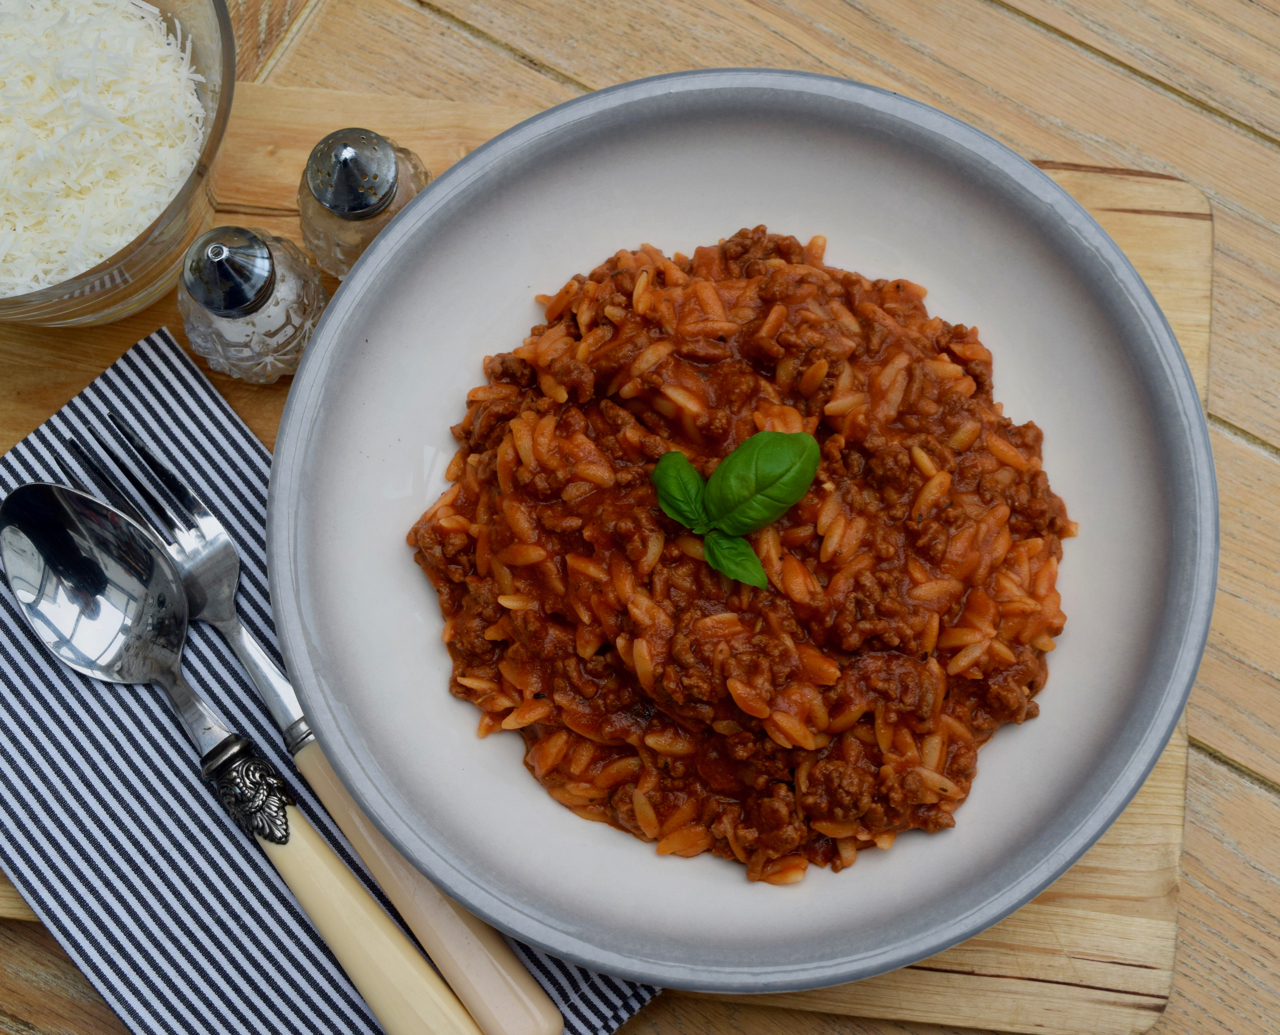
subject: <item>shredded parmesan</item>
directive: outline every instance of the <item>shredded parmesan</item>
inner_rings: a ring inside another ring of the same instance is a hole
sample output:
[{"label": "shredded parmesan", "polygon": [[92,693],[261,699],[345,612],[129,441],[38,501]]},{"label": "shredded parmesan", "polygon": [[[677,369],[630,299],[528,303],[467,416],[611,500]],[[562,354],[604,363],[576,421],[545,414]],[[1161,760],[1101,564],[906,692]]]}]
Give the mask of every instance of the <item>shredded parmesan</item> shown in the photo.
[{"label": "shredded parmesan", "polygon": [[202,142],[204,111],[196,89],[202,78],[192,70],[190,42],[169,35],[157,9],[139,0],[0,0],[0,297],[26,293],[67,280],[97,265],[136,238],[172,200],[196,164]]}]

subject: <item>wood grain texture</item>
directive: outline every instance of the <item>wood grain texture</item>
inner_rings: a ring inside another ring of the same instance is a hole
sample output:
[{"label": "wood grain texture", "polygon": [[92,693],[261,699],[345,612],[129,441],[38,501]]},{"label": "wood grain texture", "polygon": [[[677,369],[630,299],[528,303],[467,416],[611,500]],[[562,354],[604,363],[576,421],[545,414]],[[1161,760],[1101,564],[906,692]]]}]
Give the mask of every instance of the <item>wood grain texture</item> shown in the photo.
[{"label": "wood grain texture", "polygon": [[219,214],[297,216],[296,196],[303,167],[315,143],[328,133],[362,119],[417,154],[435,176],[493,136],[536,113],[539,109],[352,92],[292,88],[245,83],[238,86],[223,148],[225,158],[214,191]]},{"label": "wood grain texture", "polygon": [[1194,750],[1190,757],[1188,788],[1188,819],[1184,845],[1178,974],[1172,999],[1157,1033],[1170,1035],[1274,1035],[1280,1015],[1280,881],[1277,875],[1277,848],[1280,844],[1280,799],[1271,790]]},{"label": "wood grain texture", "polygon": [[[585,92],[583,88],[569,83],[562,77],[548,76],[520,57],[515,50],[474,32],[463,31],[454,21],[396,0],[323,0],[266,80],[271,84],[409,95],[422,98],[544,108]],[[374,113],[364,112],[365,122]]]},{"label": "wood grain texture", "polygon": [[[825,0],[789,3],[760,0],[658,0],[643,7],[596,0],[576,4],[571,19],[554,0],[435,0],[436,5],[492,36],[514,39],[540,64],[595,88],[641,76],[708,66],[765,66],[795,68],[858,79],[922,100],[979,127],[1028,157],[1145,170],[1188,180],[1208,194],[1215,211],[1214,345],[1209,397],[1212,412],[1273,444],[1280,444],[1280,345],[1271,315],[1280,304],[1280,193],[1274,189],[1274,171],[1280,151],[1274,143],[1131,71],[1000,4],[981,0],[865,0],[857,5]],[[1242,63],[1244,73],[1266,79],[1268,70]]]},{"label": "wood grain texture", "polygon": [[1003,0],[1008,5],[1101,52],[1274,138],[1280,137],[1280,13],[1274,5],[1241,0]]},{"label": "wood grain texture", "polygon": [[236,42],[236,79],[249,82],[259,74],[283,40],[294,22],[303,12],[308,0],[226,0]]},{"label": "wood grain texture", "polygon": [[980,1035],[974,1029],[851,1017],[708,999],[700,999],[664,994],[653,1001],[621,1029],[618,1035],[707,1035],[711,1033],[732,1033],[736,1035]]},{"label": "wood grain texture", "polygon": [[1218,589],[1209,642],[1190,704],[1190,732],[1194,738],[1280,785],[1280,549],[1280,535],[1273,512],[1280,495],[1280,462],[1269,452],[1219,427],[1210,430],[1219,490],[1221,539]]},{"label": "wood grain texture", "polygon": [[96,992],[47,931],[38,924],[6,919],[0,921],[0,1032],[17,1035],[124,1035],[128,1029]]},{"label": "wood grain texture", "polygon": [[12,884],[0,874],[0,918],[22,921],[37,921],[38,917]]}]

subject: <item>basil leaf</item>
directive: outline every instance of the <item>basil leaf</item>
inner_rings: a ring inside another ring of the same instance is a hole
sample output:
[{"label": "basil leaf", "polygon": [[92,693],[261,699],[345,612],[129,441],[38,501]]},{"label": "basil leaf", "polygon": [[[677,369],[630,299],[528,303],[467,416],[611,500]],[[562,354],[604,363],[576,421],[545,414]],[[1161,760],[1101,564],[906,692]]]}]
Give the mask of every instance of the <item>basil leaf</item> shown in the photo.
[{"label": "basil leaf", "polygon": [[705,489],[704,479],[684,454],[678,451],[672,451],[663,455],[656,465],[652,475],[652,480],[657,490],[659,504],[666,516],[701,534],[707,524],[703,504]]},{"label": "basil leaf", "polygon": [[764,431],[751,436],[722,461],[707,482],[704,500],[705,513],[710,524],[731,536],[739,536],[758,530],[778,519],[805,495],[816,473],[820,460],[820,451],[816,440],[811,434]]},{"label": "basil leaf", "polygon": [[705,535],[703,541],[706,560],[711,567],[734,579],[762,589],[768,586],[767,578],[759,558],[746,539],[736,536],[727,535],[715,529],[711,529]]}]

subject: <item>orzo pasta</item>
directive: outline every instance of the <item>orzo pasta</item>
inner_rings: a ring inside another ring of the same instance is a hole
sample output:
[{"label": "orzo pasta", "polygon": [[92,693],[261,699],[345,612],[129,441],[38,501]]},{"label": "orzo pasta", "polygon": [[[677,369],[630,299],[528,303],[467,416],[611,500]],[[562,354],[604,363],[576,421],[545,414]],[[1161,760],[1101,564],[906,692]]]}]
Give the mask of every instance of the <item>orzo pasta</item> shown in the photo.
[{"label": "orzo pasta", "polygon": [[[481,709],[480,734],[519,729],[527,748],[525,764],[554,798],[584,818],[608,823],[656,844],[659,854],[714,854],[746,864],[748,878],[783,884],[800,879],[810,862],[842,869],[865,847],[887,848],[904,830],[949,828],[975,776],[977,749],[1003,724],[1033,717],[1047,674],[1046,657],[1065,622],[1055,584],[1063,539],[1075,531],[1041,467],[1041,432],[1032,422],[1015,427],[992,397],[992,358],[974,329],[928,317],[922,288],[905,280],[875,281],[823,265],[824,238],[802,244],[759,228],[670,259],[652,246],[620,251],[586,277],[576,276],[545,302],[545,319],[516,350],[485,359],[488,383],[469,392],[466,416],[452,431],[462,444],[447,473],[454,484],[409,532],[416,559],[438,590],[454,670],[450,690]],[[810,433],[820,443],[822,460],[808,494],[779,520],[749,537],[771,584],[763,590],[729,580],[706,565],[702,540],[661,513],[650,477],[656,458],[678,448],[705,477],[743,440],[760,430]]]}]

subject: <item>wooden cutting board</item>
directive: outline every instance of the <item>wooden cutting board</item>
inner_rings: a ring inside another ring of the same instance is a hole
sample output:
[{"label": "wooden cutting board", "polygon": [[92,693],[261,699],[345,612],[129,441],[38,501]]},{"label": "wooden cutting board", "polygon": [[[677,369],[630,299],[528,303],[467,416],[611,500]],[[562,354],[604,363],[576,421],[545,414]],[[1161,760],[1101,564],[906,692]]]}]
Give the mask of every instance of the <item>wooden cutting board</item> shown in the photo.
[{"label": "wooden cutting board", "polygon": [[[1072,869],[1036,899],[984,933],[930,959],[877,978],[813,992],[722,998],[792,1009],[1053,1035],[1124,1035],[1146,1031],[1160,1017],[1172,989],[1185,793],[1187,738],[1180,727],[1145,785],[1114,825]],[[296,193],[304,161],[316,141],[334,129],[357,124],[376,129],[415,151],[435,174],[533,111],[503,107],[237,83],[235,103],[213,188],[221,221],[259,227],[298,240]],[[1207,387],[1213,219],[1207,199],[1196,187],[1164,175],[1042,161],[1036,163],[1085,205],[1130,257],[1164,310],[1182,346],[1203,401]],[[0,877],[0,917],[36,919],[9,883]]]}]

